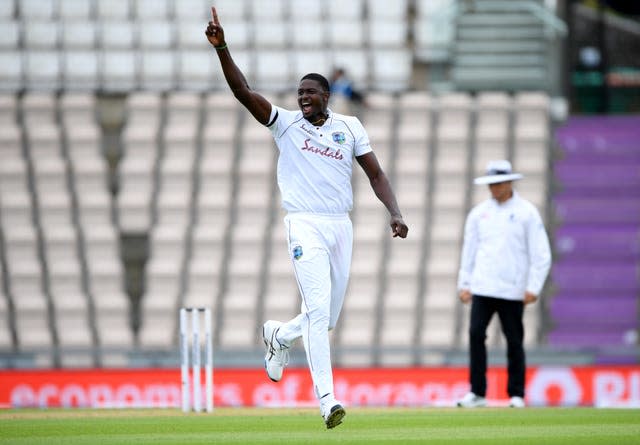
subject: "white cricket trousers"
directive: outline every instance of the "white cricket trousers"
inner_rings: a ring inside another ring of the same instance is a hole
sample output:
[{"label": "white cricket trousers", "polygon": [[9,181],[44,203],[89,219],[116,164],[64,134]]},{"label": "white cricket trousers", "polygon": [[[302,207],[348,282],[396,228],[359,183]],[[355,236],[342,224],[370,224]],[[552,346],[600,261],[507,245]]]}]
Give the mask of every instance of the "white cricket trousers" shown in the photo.
[{"label": "white cricket trousers", "polygon": [[348,283],[353,244],[353,230],[351,220],[347,214],[333,215],[302,213],[290,213],[284,219],[289,251],[301,297],[301,313],[291,320],[283,324],[278,333],[278,341],[288,347],[297,339],[302,337],[317,399],[329,394],[332,398],[334,393],[329,337],[328,331],[335,327],[342,308]]}]

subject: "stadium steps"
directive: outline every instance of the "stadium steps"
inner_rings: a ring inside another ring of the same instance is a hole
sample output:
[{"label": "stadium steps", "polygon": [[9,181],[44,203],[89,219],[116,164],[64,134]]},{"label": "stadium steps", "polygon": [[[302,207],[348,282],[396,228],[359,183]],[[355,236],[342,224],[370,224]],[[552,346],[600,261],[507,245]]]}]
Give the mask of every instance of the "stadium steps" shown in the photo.
[{"label": "stadium steps", "polygon": [[457,19],[452,72],[453,82],[457,89],[471,91],[494,90],[548,90],[550,86],[550,74],[547,67],[549,61],[548,46],[553,43],[547,40],[547,31],[544,23],[535,16],[527,7],[526,2],[481,0],[465,7]]}]

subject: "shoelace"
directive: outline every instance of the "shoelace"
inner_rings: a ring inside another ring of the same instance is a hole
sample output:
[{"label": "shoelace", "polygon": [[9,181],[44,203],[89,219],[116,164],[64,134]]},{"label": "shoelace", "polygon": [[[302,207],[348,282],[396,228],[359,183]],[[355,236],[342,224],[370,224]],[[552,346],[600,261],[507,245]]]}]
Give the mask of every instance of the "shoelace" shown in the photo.
[{"label": "shoelace", "polygon": [[289,361],[289,351],[286,349],[281,349],[282,356],[281,357],[281,364],[283,367],[287,365]]},{"label": "shoelace", "polygon": [[279,348],[278,350],[274,347],[274,339],[276,343],[275,336],[278,330],[276,330],[273,335],[271,340],[268,342],[268,346],[269,360],[273,359],[276,355],[277,351],[279,350],[281,352],[280,363],[278,363],[282,366],[286,366],[289,361],[289,353],[288,349]]}]

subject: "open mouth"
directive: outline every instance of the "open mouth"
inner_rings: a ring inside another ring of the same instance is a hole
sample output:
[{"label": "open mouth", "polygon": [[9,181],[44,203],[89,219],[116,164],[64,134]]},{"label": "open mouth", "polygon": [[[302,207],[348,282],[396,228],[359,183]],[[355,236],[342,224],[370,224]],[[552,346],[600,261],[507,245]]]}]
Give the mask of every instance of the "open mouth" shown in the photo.
[{"label": "open mouth", "polygon": [[312,109],[312,107],[310,103],[302,103],[301,106],[301,111],[302,111],[304,115],[306,115],[310,113]]}]

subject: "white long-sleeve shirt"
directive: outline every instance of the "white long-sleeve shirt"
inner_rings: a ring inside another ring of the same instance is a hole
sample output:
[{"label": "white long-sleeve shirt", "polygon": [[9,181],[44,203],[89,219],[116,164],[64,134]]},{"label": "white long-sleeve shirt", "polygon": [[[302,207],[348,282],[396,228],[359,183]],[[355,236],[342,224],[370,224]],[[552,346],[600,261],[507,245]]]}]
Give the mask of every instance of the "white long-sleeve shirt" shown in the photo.
[{"label": "white long-sleeve shirt", "polygon": [[539,296],[551,265],[551,253],[548,238],[540,214],[534,205],[520,197],[514,189],[512,198],[500,204],[493,198],[480,203],[471,210],[466,220],[460,270],[458,277],[458,289],[469,289],[472,294],[512,300],[523,300],[525,290]]}]

